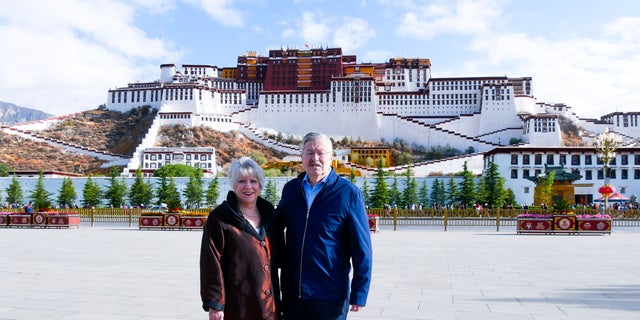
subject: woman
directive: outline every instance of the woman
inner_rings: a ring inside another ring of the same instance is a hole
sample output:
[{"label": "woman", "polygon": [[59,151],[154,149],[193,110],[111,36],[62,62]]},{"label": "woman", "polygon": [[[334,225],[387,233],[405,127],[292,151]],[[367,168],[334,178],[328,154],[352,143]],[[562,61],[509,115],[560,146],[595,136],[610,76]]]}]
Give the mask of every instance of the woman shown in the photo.
[{"label": "woman", "polygon": [[270,226],[274,211],[273,205],[259,196],[265,181],[264,173],[256,162],[247,157],[243,157],[231,163],[228,179],[233,190],[228,193],[226,200],[211,212],[204,227],[201,247],[200,266],[201,296],[204,310],[209,312],[209,320],[254,319],[278,319],[276,306],[279,302],[279,289],[276,270],[271,264],[273,241]]}]

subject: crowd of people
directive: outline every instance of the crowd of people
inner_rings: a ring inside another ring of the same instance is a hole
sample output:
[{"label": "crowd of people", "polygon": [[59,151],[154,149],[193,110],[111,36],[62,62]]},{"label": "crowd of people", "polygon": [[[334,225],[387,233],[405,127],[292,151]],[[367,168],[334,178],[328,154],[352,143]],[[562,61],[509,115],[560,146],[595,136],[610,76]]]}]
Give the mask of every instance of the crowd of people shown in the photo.
[{"label": "crowd of people", "polygon": [[330,139],[324,134],[311,132],[303,138],[301,155],[304,172],[284,185],[278,207],[260,197],[260,193],[265,184],[265,177],[259,165],[249,158],[243,157],[233,162],[228,172],[231,189],[224,202],[211,212],[203,229],[200,258],[200,289],[203,309],[208,312],[209,320],[236,319],[304,319],[331,320],[346,319],[349,312],[359,312],[366,304],[372,275],[372,251],[369,225],[362,191],[351,182],[339,176],[331,166],[333,158],[333,147]]}]

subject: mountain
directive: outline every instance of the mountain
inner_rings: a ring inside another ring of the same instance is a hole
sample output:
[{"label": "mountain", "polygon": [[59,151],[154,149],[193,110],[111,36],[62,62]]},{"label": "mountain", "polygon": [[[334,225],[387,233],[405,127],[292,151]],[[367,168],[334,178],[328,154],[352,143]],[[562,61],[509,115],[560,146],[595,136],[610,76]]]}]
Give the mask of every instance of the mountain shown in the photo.
[{"label": "mountain", "polygon": [[0,101],[0,124],[9,125],[19,123],[32,121],[41,120],[52,117],[55,115],[50,114],[37,110],[18,106],[12,103],[4,102]]}]

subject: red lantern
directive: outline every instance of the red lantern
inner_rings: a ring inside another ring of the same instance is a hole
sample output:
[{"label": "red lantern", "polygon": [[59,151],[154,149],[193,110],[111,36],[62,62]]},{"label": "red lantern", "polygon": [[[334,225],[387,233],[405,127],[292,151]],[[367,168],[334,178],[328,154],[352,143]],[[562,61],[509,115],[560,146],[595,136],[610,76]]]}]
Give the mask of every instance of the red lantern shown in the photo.
[{"label": "red lantern", "polygon": [[615,192],[615,190],[613,186],[608,184],[606,184],[604,185],[598,189],[598,192],[603,195],[602,196],[607,198]]}]

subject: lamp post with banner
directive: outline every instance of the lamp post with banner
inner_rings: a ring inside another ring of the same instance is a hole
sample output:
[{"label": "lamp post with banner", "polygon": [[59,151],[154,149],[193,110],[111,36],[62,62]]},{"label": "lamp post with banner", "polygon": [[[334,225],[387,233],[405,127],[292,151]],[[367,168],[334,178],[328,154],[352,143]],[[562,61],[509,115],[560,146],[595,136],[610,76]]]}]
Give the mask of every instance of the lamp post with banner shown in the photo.
[{"label": "lamp post with banner", "polygon": [[608,208],[608,197],[616,191],[610,183],[609,164],[616,156],[616,152],[615,152],[622,141],[621,137],[612,132],[609,132],[608,126],[603,133],[594,138],[592,144],[595,149],[599,159],[603,162],[604,168],[604,178],[605,182],[603,186],[598,189],[598,192],[601,193],[605,201],[604,203],[605,213]]}]

